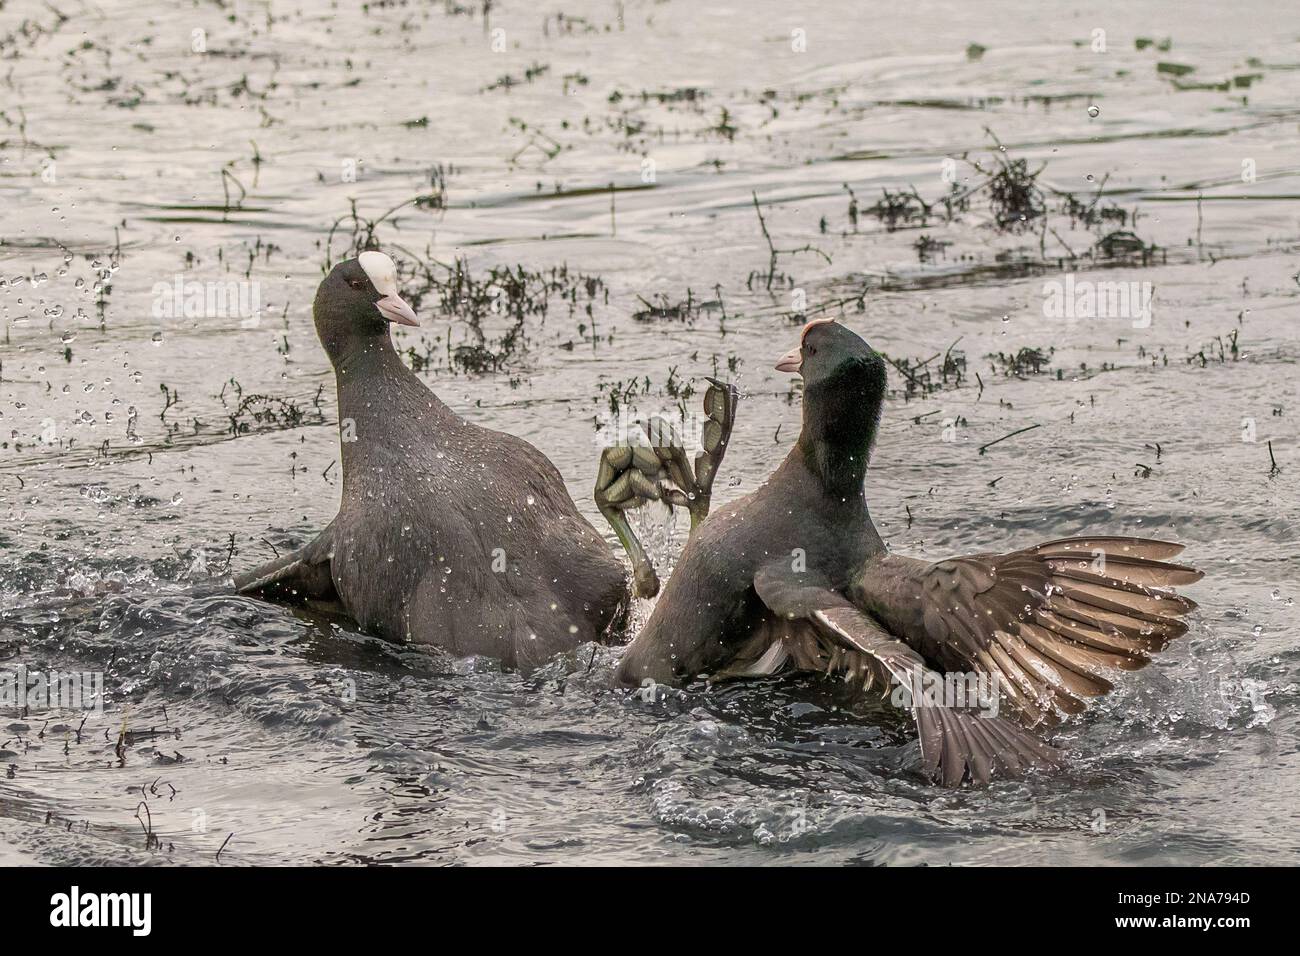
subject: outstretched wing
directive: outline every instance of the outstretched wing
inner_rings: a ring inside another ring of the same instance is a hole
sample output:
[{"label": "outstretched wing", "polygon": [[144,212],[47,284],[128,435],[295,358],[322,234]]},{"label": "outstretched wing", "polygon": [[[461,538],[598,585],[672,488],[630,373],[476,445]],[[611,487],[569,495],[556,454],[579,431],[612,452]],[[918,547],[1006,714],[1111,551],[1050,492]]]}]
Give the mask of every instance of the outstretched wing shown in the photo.
[{"label": "outstretched wing", "polygon": [[307,601],[338,601],[332,578],[331,563],[333,555],[333,525],[330,525],[314,540],[302,548],[235,577],[234,584],[237,593],[296,603]]},{"label": "outstretched wing", "polygon": [[1202,572],[1167,561],[1183,550],[1181,545],[1130,537],[1065,538],[1016,552],[960,557],[929,564],[905,557],[885,556],[870,564],[851,590],[855,602],[868,610],[928,659],[949,670],[974,670],[996,677],[1008,703],[1027,726],[1058,723],[1061,715],[1084,711],[1086,699],[1107,693],[1114,687],[1107,675],[1146,666],[1151,656],[1188,629],[1183,619],[1197,604],[1167,589],[1200,580]]},{"label": "outstretched wing", "polygon": [[[1060,765],[1060,753],[1017,724],[970,705],[954,706],[942,699],[934,700],[919,691],[923,688],[944,686],[945,682],[914,649],[891,635],[815,574],[793,572],[782,562],[765,566],[755,577],[754,588],[765,605],[784,622],[809,622],[822,648],[812,652],[807,646],[807,632],[795,639],[785,652],[796,659],[812,656],[853,673],[864,670],[868,686],[878,686],[886,692],[894,685],[903,685],[919,732],[924,772],[948,786],[956,786],[966,777],[981,785],[995,775],[1018,772],[1033,767],[1048,768]],[[770,667],[781,654],[771,646],[765,653],[762,666]]]}]

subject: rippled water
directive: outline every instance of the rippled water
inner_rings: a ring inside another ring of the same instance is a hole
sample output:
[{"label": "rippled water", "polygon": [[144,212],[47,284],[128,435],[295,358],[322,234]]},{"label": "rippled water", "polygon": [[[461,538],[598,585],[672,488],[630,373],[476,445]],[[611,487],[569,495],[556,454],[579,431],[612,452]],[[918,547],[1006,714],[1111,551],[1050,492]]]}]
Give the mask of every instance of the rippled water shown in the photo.
[{"label": "rippled water", "polygon": [[[230,862],[512,862],[1229,863],[1294,861],[1297,755],[1297,320],[1300,316],[1300,33],[1282,4],[942,4],[571,2],[558,9],[494,2],[489,23],[452,3],[211,2],[70,2],[0,8],[0,318],[0,666],[105,671],[105,716],[0,714],[0,863],[191,863]],[[960,351],[968,365],[960,387],[891,398],[868,484],[874,518],[892,548],[925,556],[1014,547],[1080,531],[1174,536],[1208,577],[1190,591],[1202,606],[1187,637],[1059,736],[1078,758],[1071,774],[954,793],[920,784],[909,728],[886,714],[847,710],[833,686],[805,679],[688,690],[653,703],[609,689],[619,649],[587,647],[525,679],[487,664],[408,653],[340,626],[230,595],[226,575],[309,539],[334,513],[338,487],[332,379],[309,320],[332,223],[350,208],[371,219],[435,186],[445,176],[445,209],[404,208],[377,236],[430,260],[539,269],[560,265],[603,281],[609,298],[552,303],[499,373],[466,375],[447,358],[473,331],[432,311],[400,343],[430,357],[429,385],[471,420],[529,437],[552,457],[590,517],[599,420],[617,390],[642,412],[675,406],[674,386],[721,369],[741,385],[744,401],[718,498],[752,490],[797,435],[798,399],[770,364],[794,340],[800,307],[837,315],[900,362]],[[889,230],[866,208],[912,183],[928,202],[998,162],[998,142],[1055,190],[1138,210],[1137,234],[1160,248],[1149,263],[1060,260],[1091,249],[1101,235],[1054,212],[1051,232],[999,233],[982,203],[955,219]],[[1044,317],[1044,283],[1077,279],[1152,283],[1152,323]],[[262,318],[156,318],[156,282],[256,280]],[[686,321],[633,319],[645,304],[687,298],[715,304]],[[1042,372],[1013,375],[992,354],[1043,350]],[[766,289],[768,257],[752,195],[779,250],[779,279]],[[252,394],[270,395],[271,419],[237,411]],[[945,244],[922,262],[920,236]]]}]

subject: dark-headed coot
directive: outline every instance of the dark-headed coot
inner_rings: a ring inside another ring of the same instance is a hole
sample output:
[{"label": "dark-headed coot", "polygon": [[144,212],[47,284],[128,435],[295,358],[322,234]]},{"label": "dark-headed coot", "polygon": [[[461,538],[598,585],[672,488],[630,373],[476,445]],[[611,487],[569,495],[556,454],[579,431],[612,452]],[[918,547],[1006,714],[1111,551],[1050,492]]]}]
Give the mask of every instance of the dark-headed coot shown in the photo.
[{"label": "dark-headed coot", "polygon": [[[317,538],[302,549],[235,578],[238,592],[297,602],[326,602],[339,606],[365,630],[395,641],[440,646],[457,655],[486,654],[525,671],[582,642],[605,639],[623,616],[628,602],[627,575],[607,544],[577,510],[553,464],[526,440],[467,422],[432,393],[399,357],[389,335],[389,324],[418,325],[415,314],[399,295],[395,263],[384,253],[369,251],[335,266],[318,288],[313,307],[316,330],[336,373],[342,456],[342,493],[338,515]],[[639,464],[616,458],[607,480],[616,481]]]},{"label": "dark-headed coot", "polygon": [[863,339],[838,322],[816,321],[804,327],[800,344],[775,366],[804,377],[802,431],[793,449],[763,487],[713,514],[690,539],[647,624],[625,653],[618,675],[624,684],[773,674],[789,667],[843,675],[867,688],[874,686],[911,711],[918,727],[924,773],[948,785],[1060,763],[1060,754],[1037,733],[1084,708],[1084,700],[1113,689],[1106,675],[1138,668],[1188,628],[1181,618],[1196,605],[1167,588],[1197,581],[1201,572],[1168,562],[1182,546],[1141,538],[1100,536],[1062,539],[1006,554],[986,553],[930,562],[888,553],[870,518],[863,484],[886,390],[886,363]]}]

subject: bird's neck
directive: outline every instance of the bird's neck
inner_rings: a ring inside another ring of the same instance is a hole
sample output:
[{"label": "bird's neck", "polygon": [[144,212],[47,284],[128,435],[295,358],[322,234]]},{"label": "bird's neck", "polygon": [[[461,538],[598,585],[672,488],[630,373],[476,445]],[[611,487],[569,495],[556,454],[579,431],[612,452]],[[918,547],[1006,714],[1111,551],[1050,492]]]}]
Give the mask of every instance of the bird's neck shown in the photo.
[{"label": "bird's neck", "polygon": [[803,423],[797,446],[807,466],[818,478],[828,493],[837,498],[857,498],[863,496],[863,484],[881,413],[881,396],[868,389],[845,387],[843,383],[832,381],[806,389],[803,403]]},{"label": "bird's neck", "polygon": [[386,453],[403,454],[418,444],[426,448],[436,448],[461,419],[404,363],[388,336],[357,340],[330,356],[336,373],[341,447],[346,485],[350,464],[361,461],[379,461]]},{"label": "bird's neck", "polygon": [[394,348],[386,328],[382,335],[349,337],[335,348],[326,348],[341,385],[346,381],[356,381],[375,374],[386,372],[390,374],[398,370],[409,371]]}]

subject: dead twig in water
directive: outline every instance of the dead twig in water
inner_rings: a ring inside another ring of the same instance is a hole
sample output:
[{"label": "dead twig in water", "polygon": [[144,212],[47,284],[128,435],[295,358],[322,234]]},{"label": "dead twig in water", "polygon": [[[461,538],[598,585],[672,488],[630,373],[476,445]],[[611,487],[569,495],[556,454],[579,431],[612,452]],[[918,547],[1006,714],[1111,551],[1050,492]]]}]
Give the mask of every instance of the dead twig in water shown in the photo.
[{"label": "dead twig in water", "polygon": [[755,191],[751,191],[753,203],[760,225],[761,230],[769,250],[769,267],[767,273],[759,277],[766,279],[765,288],[770,290],[775,275],[779,256],[784,255],[793,255],[805,252],[811,252],[820,255],[829,264],[833,263],[830,257],[823,251],[809,244],[796,249],[778,250],[775,246],[769,232]]},{"label": "dead twig in water", "polygon": [[[146,798],[138,803],[134,816],[140,823],[146,837],[146,849],[153,849],[155,845],[160,845],[160,842],[153,832],[151,814]],[[142,806],[145,811],[145,817],[141,818],[139,811]],[[141,788],[142,794],[144,793],[144,788]]]},{"label": "dead twig in water", "polygon": [[990,447],[1015,436],[1041,427],[1041,424],[1034,424],[1023,428],[1019,429],[979,447],[978,452],[980,455],[984,455],[986,449]]},{"label": "dead twig in water", "polygon": [[[243,202],[247,195],[247,191],[238,178],[227,167],[221,167],[221,182],[223,190],[223,217],[233,209],[237,210],[242,208]],[[232,206],[230,199],[230,192],[228,183],[232,183],[239,189],[239,196]]]}]

